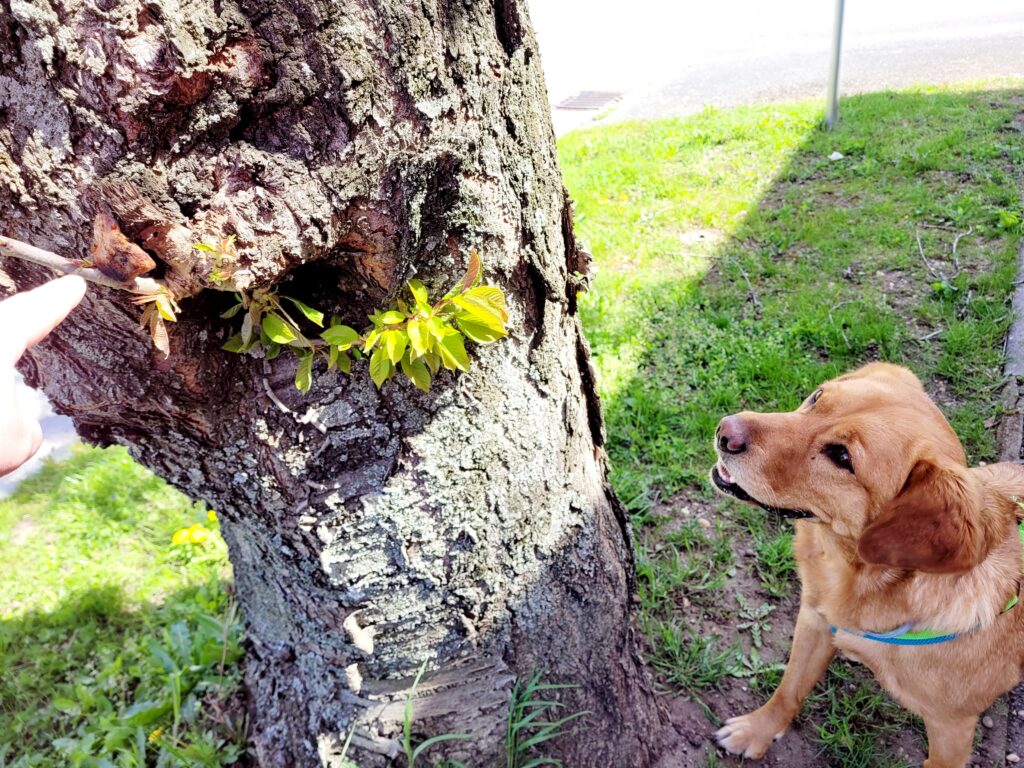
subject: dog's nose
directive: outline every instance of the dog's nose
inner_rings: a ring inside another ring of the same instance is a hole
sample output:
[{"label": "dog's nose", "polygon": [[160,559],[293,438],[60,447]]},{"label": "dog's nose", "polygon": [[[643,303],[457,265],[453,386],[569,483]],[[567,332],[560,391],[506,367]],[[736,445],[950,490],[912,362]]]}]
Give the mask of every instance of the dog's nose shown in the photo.
[{"label": "dog's nose", "polygon": [[741,418],[735,415],[722,419],[717,428],[718,445],[721,450],[730,454],[738,454],[746,451],[749,435],[747,429]]}]

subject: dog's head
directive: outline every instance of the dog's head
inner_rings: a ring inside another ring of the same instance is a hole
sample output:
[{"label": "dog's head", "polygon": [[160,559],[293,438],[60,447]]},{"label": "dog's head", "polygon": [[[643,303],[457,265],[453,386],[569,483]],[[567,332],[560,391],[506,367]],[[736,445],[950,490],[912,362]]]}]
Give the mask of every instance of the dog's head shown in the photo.
[{"label": "dog's head", "polygon": [[963,448],[948,422],[926,394],[919,380],[907,368],[876,362],[823,384],[792,413],[740,413],[722,419],[715,434],[715,448],[719,457],[710,477],[721,492],[788,516],[817,518],[840,536],[855,539],[858,554],[865,562],[939,573],[956,573],[980,563],[992,543],[993,533],[984,519],[984,492],[975,478],[968,472]]}]

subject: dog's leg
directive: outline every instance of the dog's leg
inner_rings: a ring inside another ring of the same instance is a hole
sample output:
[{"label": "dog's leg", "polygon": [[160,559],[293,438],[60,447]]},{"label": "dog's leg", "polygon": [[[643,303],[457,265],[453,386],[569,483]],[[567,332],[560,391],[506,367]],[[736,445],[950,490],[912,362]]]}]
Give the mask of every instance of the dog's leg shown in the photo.
[{"label": "dog's leg", "polygon": [[779,687],[764,706],[744,716],[730,718],[716,734],[717,743],[729,752],[756,759],[762,757],[775,739],[781,736],[799,711],[804,699],[824,673],[835,652],[828,624],[816,610],[803,605],[798,614],[790,657]]},{"label": "dog's leg", "polygon": [[928,759],[923,763],[923,768],[964,768],[971,755],[977,716],[962,717],[933,715],[924,717],[928,740]]}]

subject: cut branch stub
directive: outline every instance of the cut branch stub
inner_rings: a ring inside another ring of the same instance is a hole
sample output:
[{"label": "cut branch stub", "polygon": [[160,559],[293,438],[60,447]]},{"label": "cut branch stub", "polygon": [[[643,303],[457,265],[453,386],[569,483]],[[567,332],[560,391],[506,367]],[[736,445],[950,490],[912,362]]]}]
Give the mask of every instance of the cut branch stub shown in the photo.
[{"label": "cut branch stub", "polygon": [[94,221],[94,241],[91,253],[91,265],[98,269],[105,275],[122,283],[126,283],[156,268],[156,263],[151,256],[130,240],[121,232],[116,222],[107,214],[99,212]]}]

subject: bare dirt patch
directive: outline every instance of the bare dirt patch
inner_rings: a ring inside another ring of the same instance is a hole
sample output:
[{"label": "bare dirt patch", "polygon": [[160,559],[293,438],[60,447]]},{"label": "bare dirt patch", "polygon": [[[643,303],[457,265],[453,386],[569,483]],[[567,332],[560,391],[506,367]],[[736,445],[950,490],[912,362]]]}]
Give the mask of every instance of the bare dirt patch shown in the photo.
[{"label": "bare dirt patch", "polygon": [[[742,520],[736,519],[737,505],[718,499],[707,499],[697,494],[680,494],[657,505],[653,512],[668,519],[657,535],[663,538],[695,520],[707,520],[706,530],[721,528],[733,553],[733,565],[719,594],[712,601],[705,596],[679,601],[677,619],[680,625],[691,627],[702,637],[715,637],[719,648],[736,647],[748,661],[753,650],[763,670],[786,663],[799,603],[796,580],[790,594],[780,599],[768,593],[757,573],[756,540]],[[750,668],[740,668],[737,676],[724,675],[712,687],[667,697],[672,732],[657,768],[702,768],[719,765],[738,768],[750,762],[723,752],[714,741],[714,733],[727,718],[754,710],[765,702],[775,686],[771,678],[750,673]],[[829,768],[849,764],[824,743],[820,729],[836,730],[830,721],[828,699],[864,689],[879,690],[867,670],[844,660],[835,660],[842,675],[832,675],[818,685],[802,712],[786,734],[772,746],[760,765],[793,768]],[[855,722],[863,739],[876,739],[878,762],[864,764],[895,766],[919,764],[924,758],[925,745],[921,727],[893,729],[889,723]],[[755,608],[764,604],[774,606],[760,633],[760,647],[755,648],[752,634],[739,610],[740,602]],[[780,526],[791,526],[772,517],[764,521],[769,533],[777,533]],[[650,547],[658,546],[649,536],[644,543]]]}]

